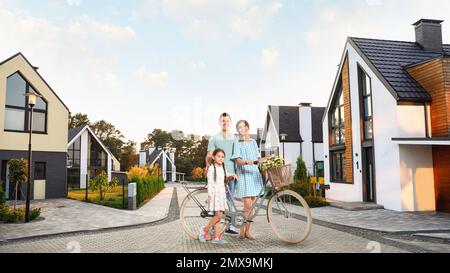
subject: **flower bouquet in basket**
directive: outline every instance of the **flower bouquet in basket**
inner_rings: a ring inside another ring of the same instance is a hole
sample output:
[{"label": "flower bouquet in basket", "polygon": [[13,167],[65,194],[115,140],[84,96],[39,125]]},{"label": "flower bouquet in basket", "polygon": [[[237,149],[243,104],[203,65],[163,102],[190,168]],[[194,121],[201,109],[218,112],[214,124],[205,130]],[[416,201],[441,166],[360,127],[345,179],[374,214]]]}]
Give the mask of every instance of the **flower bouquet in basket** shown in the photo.
[{"label": "flower bouquet in basket", "polygon": [[285,164],[285,160],[279,156],[272,156],[262,163],[261,167],[261,171],[266,179],[271,181],[273,187],[281,187],[289,185],[293,183],[293,177],[291,168],[291,164]]}]

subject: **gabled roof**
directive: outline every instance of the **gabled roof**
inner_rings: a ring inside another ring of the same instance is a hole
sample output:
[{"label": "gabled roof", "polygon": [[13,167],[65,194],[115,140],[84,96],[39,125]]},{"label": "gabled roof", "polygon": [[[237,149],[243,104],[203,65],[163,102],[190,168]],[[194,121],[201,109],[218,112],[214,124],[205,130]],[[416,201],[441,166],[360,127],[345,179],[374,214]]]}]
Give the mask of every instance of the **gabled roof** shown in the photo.
[{"label": "gabled roof", "polygon": [[414,79],[406,71],[405,67],[439,58],[445,55],[450,55],[450,45],[444,45],[444,51],[440,53],[438,52],[427,52],[418,44],[414,42],[384,40],[350,37],[348,40],[351,44],[373,69],[375,73],[379,73],[382,78],[387,84],[387,88],[398,101],[426,102],[431,101],[431,97],[425,89]]},{"label": "gabled roof", "polygon": [[68,132],[68,143],[72,142],[73,139],[77,137],[80,133],[80,132],[84,130],[86,125],[85,126],[81,126],[74,128],[70,128]]},{"label": "gabled roof", "polygon": [[[37,67],[33,66],[24,55],[20,52],[16,54],[5,60],[0,63],[0,66],[20,56],[21,57],[25,60],[30,67],[32,67],[35,72],[38,76],[45,84],[49,89],[56,97],[69,112],[71,111],[69,109],[65,104],[51,87],[40,74],[37,69]],[[39,90],[35,90],[38,92],[39,92]]]},{"label": "gabled roof", "polygon": [[103,143],[95,134],[89,126],[90,125],[83,125],[78,127],[69,129],[68,136],[68,146],[69,146],[74,143],[76,139],[81,136],[81,135],[86,129],[91,135],[112,158],[118,162],[120,162],[118,160],[113,154]]},{"label": "gabled roof", "polygon": [[323,141],[323,134],[322,119],[325,113],[326,109],[325,107],[312,107],[312,142],[317,143],[322,143]]},{"label": "gabled roof", "polygon": [[[303,142],[303,139],[300,133],[300,123],[299,116],[300,106],[269,106],[269,109],[272,113],[272,117],[275,113],[273,111],[273,107],[278,107],[279,111],[279,128],[275,128],[278,130],[278,135],[287,134],[286,142]],[[326,107],[311,107],[312,138],[312,142],[318,143],[323,142],[322,129],[322,118],[325,112]]]},{"label": "gabled roof", "polygon": [[279,111],[279,122],[278,135],[284,134],[288,135],[285,141],[288,142],[302,142],[302,139],[300,135],[300,131],[299,126],[300,126],[299,117],[299,106],[273,106],[269,106],[270,111],[272,112],[272,116],[274,115],[273,108],[278,107]]},{"label": "gabled roof", "polygon": [[159,148],[156,148],[150,155],[149,150],[146,151],[146,155],[148,160],[147,161],[152,165],[158,160],[163,153],[164,153],[166,158],[169,160],[172,165],[176,165],[175,164],[163,149]]}]

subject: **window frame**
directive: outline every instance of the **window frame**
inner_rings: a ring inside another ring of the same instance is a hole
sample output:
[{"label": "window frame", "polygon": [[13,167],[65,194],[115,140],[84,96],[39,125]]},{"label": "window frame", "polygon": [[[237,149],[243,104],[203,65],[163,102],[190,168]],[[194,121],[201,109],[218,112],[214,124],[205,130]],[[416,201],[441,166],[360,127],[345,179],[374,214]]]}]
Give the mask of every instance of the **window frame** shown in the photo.
[{"label": "window frame", "polygon": [[[34,175],[33,179],[36,180],[46,180],[47,178],[47,162],[34,162],[34,170],[33,175]],[[43,166],[43,171],[44,169],[43,174],[44,172],[43,178],[39,177],[36,176],[36,167],[40,164],[44,165]]]},{"label": "window frame", "polygon": [[[6,118],[6,111],[9,109],[20,110],[24,110],[24,122],[23,126],[24,130],[4,129],[5,132],[24,133],[29,133],[29,128],[30,110],[28,97],[24,97],[25,103],[25,107],[16,106],[7,104],[5,98],[5,120]],[[47,100],[43,97],[39,98],[42,99],[46,105],[46,110],[43,110],[34,108],[33,111],[35,113],[40,113],[45,114],[44,123],[45,121],[44,127],[44,131],[36,130],[32,130],[32,134],[48,134],[48,117],[49,105]],[[30,92],[30,88],[34,90],[37,94],[41,95],[32,84],[30,84],[28,80],[23,75],[20,71],[16,71],[16,72],[7,77],[7,80],[11,77],[16,74],[17,74],[24,80],[26,85],[25,90],[26,94]],[[7,81],[6,82],[6,93],[8,90]]]},{"label": "window frame", "polygon": [[[363,142],[369,142],[373,141],[374,137],[373,122],[373,99],[372,80],[366,71],[358,64],[358,88],[360,99],[361,123],[362,128],[361,129]],[[370,98],[370,107],[371,111],[370,116],[367,115],[366,110],[366,99]],[[371,135],[369,138],[366,133],[366,122],[370,122],[371,128]],[[367,92],[367,87],[370,87],[370,92]],[[369,83],[366,81],[369,80]]]}]

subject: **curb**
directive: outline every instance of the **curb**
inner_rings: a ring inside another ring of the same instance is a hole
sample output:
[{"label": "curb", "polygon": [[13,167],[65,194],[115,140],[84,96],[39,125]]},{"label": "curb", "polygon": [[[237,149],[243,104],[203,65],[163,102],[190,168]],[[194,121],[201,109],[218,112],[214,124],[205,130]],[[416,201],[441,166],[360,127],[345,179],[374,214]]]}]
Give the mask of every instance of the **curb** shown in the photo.
[{"label": "curb", "polygon": [[167,214],[165,217],[154,221],[137,224],[113,227],[102,228],[86,230],[81,230],[48,234],[28,236],[24,237],[9,239],[0,240],[0,246],[18,242],[34,240],[45,239],[56,238],[64,236],[81,235],[87,235],[111,231],[118,231],[137,228],[141,228],[149,226],[154,226],[167,223],[173,221],[170,216],[172,208],[175,202],[178,207],[177,192],[176,187],[173,187],[172,197]]}]

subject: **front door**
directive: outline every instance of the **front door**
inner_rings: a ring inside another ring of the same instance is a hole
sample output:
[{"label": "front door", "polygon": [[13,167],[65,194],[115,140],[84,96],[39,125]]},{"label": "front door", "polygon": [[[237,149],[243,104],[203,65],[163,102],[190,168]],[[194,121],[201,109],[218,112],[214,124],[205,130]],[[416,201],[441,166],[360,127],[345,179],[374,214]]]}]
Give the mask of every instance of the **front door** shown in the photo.
[{"label": "front door", "polygon": [[363,179],[364,185],[363,189],[364,201],[367,202],[374,202],[376,201],[375,194],[375,185],[374,166],[373,147],[367,147],[369,148],[364,148],[363,167],[363,174],[364,172]]}]

